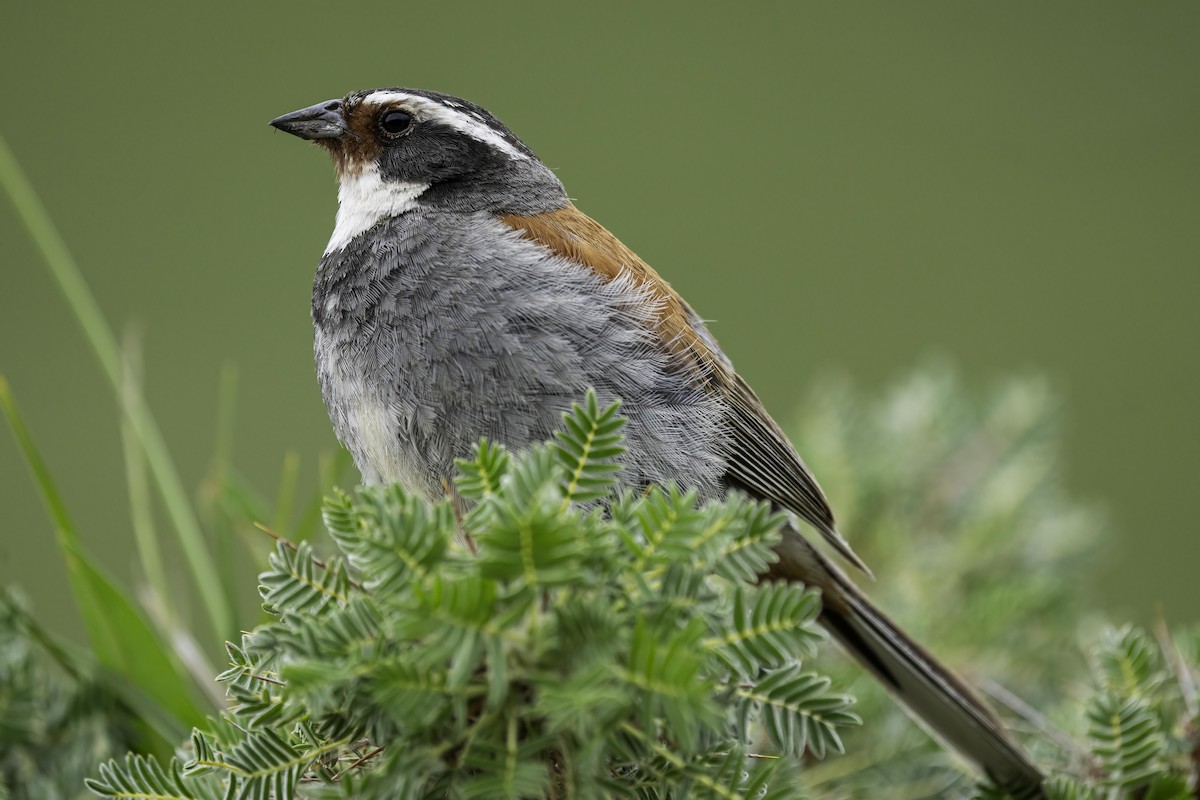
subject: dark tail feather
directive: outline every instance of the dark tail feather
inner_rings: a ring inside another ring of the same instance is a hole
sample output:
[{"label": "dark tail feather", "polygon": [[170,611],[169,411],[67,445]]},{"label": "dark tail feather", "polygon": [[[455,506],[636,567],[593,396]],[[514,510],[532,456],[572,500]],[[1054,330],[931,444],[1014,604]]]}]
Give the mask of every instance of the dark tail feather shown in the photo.
[{"label": "dark tail feather", "polygon": [[837,567],[833,565],[800,536],[788,530],[779,549],[781,560],[767,576],[796,580],[823,590],[823,610],[819,620],[852,657],[873,673],[914,718],[937,739],[978,765],[994,782],[1021,797],[1043,797],[1043,775],[1007,733],[988,707],[952,672],[906,634],[864,596]]}]

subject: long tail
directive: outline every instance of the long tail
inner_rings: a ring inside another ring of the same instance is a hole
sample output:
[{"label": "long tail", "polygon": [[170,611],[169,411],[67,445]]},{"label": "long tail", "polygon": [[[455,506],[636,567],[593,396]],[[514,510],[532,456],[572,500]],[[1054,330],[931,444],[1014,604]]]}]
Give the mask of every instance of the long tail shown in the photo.
[{"label": "long tail", "polygon": [[778,550],[781,560],[773,566],[766,577],[797,581],[822,589],[823,610],[819,620],[850,655],[872,672],[919,724],[939,740],[979,766],[996,783],[1021,797],[1044,797],[1043,776],[984,703],[957,676],[911,638],[866,598],[845,574],[796,532],[788,530]]}]

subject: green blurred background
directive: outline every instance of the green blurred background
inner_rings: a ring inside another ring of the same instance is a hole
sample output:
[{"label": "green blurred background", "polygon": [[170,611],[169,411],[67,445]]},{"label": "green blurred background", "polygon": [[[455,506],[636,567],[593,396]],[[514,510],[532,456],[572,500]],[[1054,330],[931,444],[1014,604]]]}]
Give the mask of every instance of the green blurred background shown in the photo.
[{"label": "green blurred background", "polygon": [[[315,488],[315,456],[335,446],[313,377],[308,309],[311,274],[331,229],[336,200],[331,167],[317,150],[266,127],[280,113],[366,87],[407,84],[461,94],[495,111],[555,168],[578,203],[652,263],[706,316],[745,376],[785,422],[813,380],[839,373],[871,390],[907,374],[932,353],[950,359],[979,391],[1014,373],[1045,373],[1065,400],[1069,488],[1109,509],[1120,535],[1102,576],[1110,612],[1147,621],[1161,604],[1172,621],[1200,620],[1200,539],[1190,506],[1198,479],[1200,224],[1200,5],[1194,2],[697,4],[413,3],[176,4],[7,2],[0,11],[0,128],[38,188],[114,326],[136,321],[145,333],[147,394],[190,486],[198,483],[212,454],[218,375],[226,361],[241,369],[235,461],[256,485],[272,492],[285,451],[302,455],[306,488]],[[71,317],[7,203],[0,203],[0,361],[92,550],[119,576],[134,574],[115,402]],[[49,525],[11,439],[0,435],[0,582],[20,582],[55,629],[79,632]]]}]

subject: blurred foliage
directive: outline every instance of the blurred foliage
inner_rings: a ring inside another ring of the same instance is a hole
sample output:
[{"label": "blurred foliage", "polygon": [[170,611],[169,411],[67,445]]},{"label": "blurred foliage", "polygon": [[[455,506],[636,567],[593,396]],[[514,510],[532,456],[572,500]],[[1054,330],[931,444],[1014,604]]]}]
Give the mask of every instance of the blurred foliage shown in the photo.
[{"label": "blurred foliage", "polygon": [[[1033,708],[1048,709],[1086,671],[1081,642],[1090,626],[1088,580],[1108,537],[1102,515],[1067,498],[1062,487],[1058,407],[1044,382],[1036,379],[1012,380],[974,401],[947,366],[931,364],[877,399],[865,399],[844,384],[831,383],[815,392],[795,428],[809,458],[821,465],[821,481],[840,515],[839,525],[880,579],[866,588],[880,606],[937,655],[982,689],[1012,690]],[[807,772],[811,786],[830,784],[855,793],[885,781],[902,797],[954,796],[968,790],[960,768],[898,710],[882,689],[851,662],[831,650],[822,654],[822,666],[858,696],[868,728],[848,735],[848,758]],[[1057,748],[1033,745],[1036,762],[1056,768],[1068,766]],[[1020,730],[1032,725],[1019,719],[1013,725]]]},{"label": "blurred foliage", "polygon": [[22,598],[9,590],[0,595],[0,797],[27,798],[31,800],[57,800],[84,796],[82,781],[95,771],[96,760],[146,742],[137,735],[143,723],[93,671],[74,670],[75,661],[57,648],[29,615]]},{"label": "blurred foliage", "polygon": [[[1041,378],[1012,379],[974,400],[949,367],[932,363],[879,398],[867,400],[843,383],[831,382],[816,391],[799,418],[797,439],[821,469],[823,484],[841,514],[840,525],[880,579],[868,591],[894,618],[992,700],[1049,775],[1063,777],[1053,788],[1053,797],[1140,797],[1195,775],[1187,750],[1197,745],[1195,689],[1197,654],[1190,646],[1158,645],[1127,628],[1122,636],[1102,629],[1090,580],[1109,540],[1108,524],[1099,512],[1069,499],[1062,484],[1061,434],[1057,401]],[[847,734],[847,756],[804,770],[802,783],[813,792],[866,797],[885,784],[895,798],[970,797],[972,784],[953,757],[910,722],[877,683],[833,649],[824,649],[816,663],[857,696],[865,727]],[[1150,711],[1129,698],[1158,690],[1158,724],[1145,727]],[[1111,733],[1097,729],[1105,711],[1127,715]],[[1172,664],[1174,681],[1151,664]],[[1123,675],[1128,686],[1113,694],[1113,682]]]},{"label": "blurred foliage", "polygon": [[[1101,800],[1105,798],[1135,798],[1139,800],[1191,800],[1200,795],[1200,709],[1196,688],[1200,673],[1197,630],[1172,638],[1162,626],[1156,639],[1138,628],[1106,629],[1092,650],[1093,686],[1086,701],[1057,704],[1077,727],[1083,717],[1086,722],[1086,737],[1067,748],[1076,758],[1069,775],[1064,770],[1054,775],[1048,786],[1049,800]],[[977,800],[1014,800],[1008,794],[986,789],[977,795]]]}]

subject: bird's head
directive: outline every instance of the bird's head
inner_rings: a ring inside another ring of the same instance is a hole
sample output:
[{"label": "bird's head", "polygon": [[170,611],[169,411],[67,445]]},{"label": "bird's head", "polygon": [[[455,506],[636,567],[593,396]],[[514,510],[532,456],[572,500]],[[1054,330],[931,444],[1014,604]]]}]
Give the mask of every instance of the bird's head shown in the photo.
[{"label": "bird's head", "polygon": [[471,102],[433,91],[403,88],[354,91],[343,98],[326,101],[276,118],[269,123],[276,128],[321,145],[332,155],[340,183],[339,199],[343,206],[352,201],[362,212],[374,202],[382,216],[421,204],[465,212],[490,211],[497,213],[532,214],[564,207],[568,202],[561,183],[534,153],[494,115]]}]

